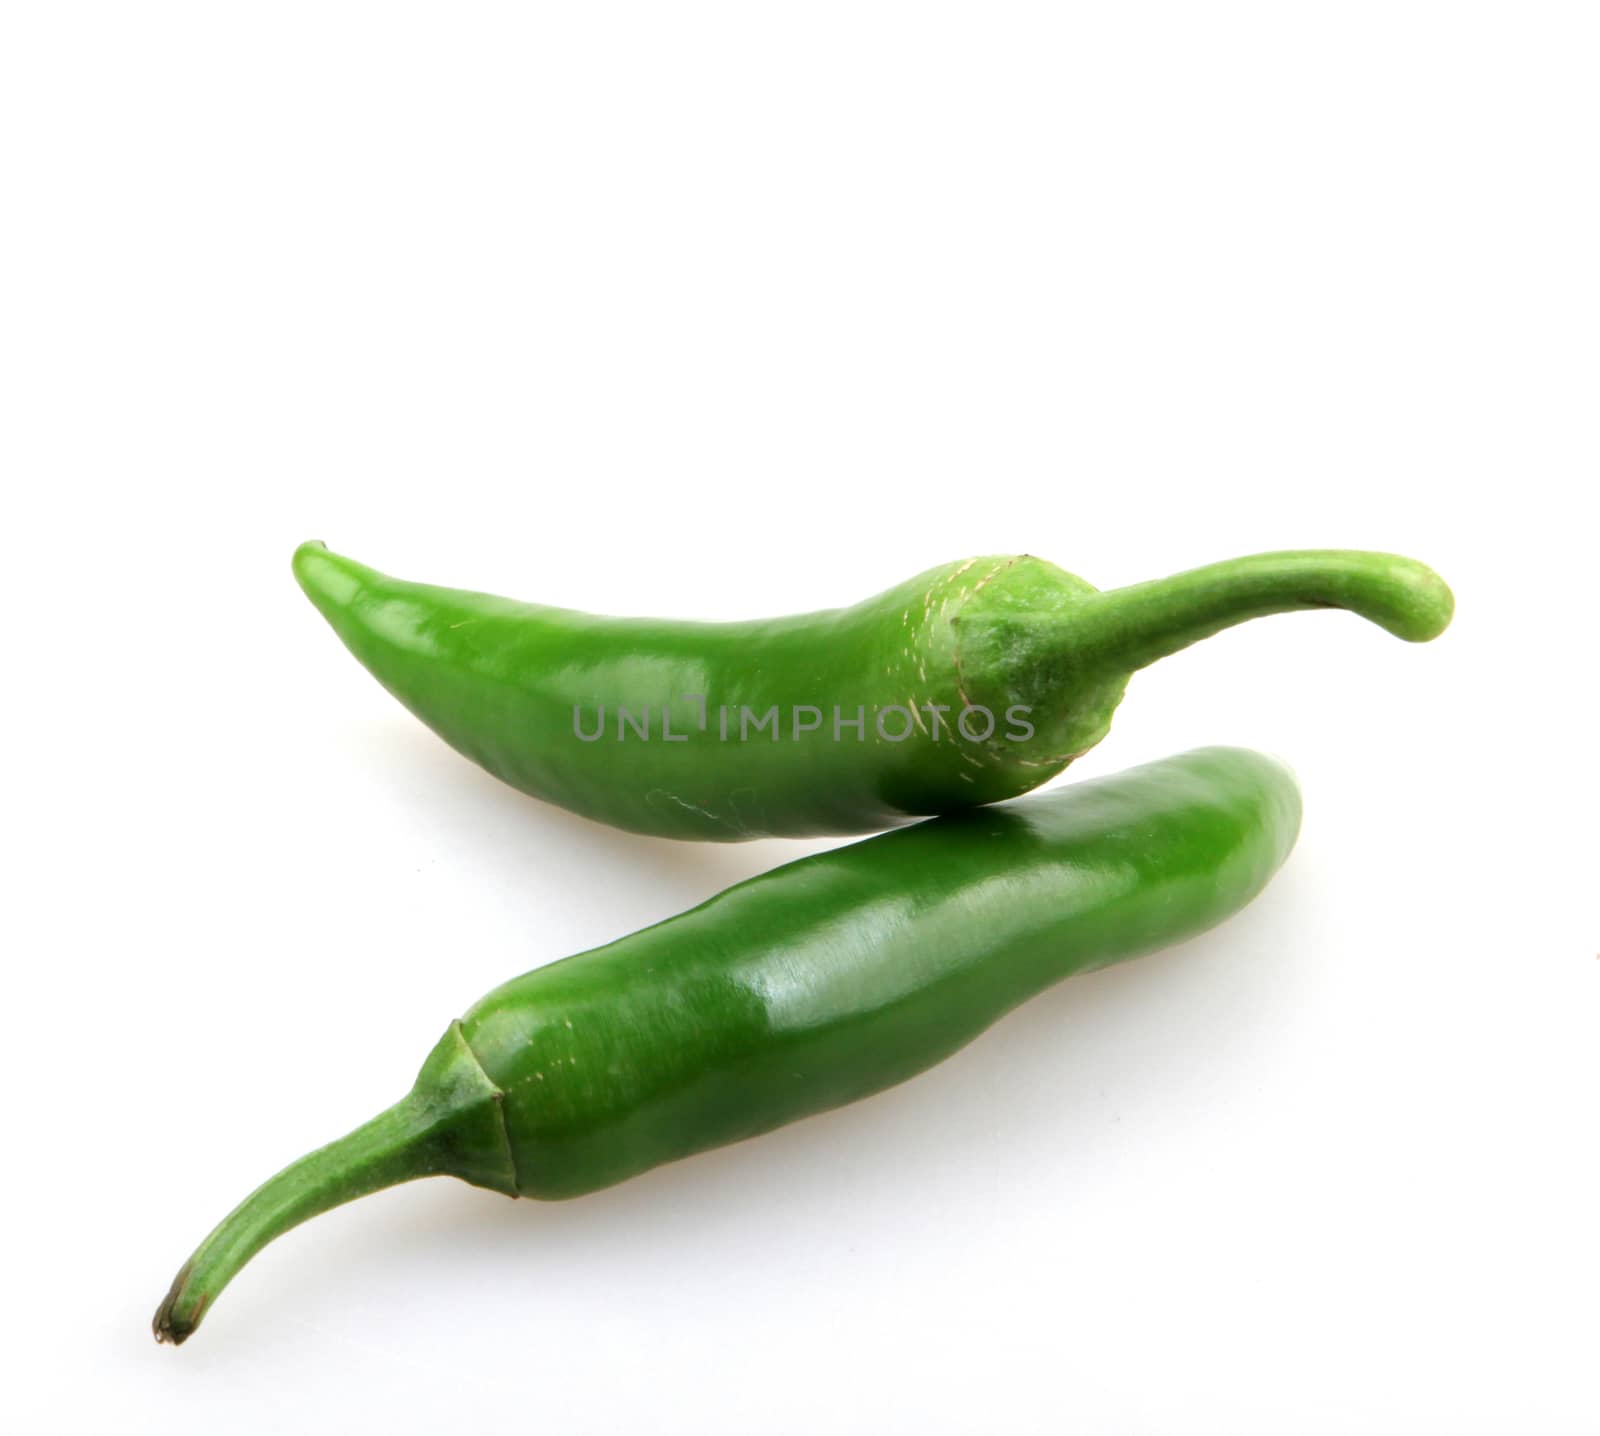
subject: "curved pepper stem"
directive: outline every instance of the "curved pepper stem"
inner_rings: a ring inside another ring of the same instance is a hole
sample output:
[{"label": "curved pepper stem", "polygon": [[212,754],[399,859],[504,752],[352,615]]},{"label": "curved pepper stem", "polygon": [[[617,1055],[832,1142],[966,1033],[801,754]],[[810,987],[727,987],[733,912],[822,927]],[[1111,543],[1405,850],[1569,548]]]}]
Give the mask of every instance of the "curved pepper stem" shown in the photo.
[{"label": "curved pepper stem", "polygon": [[312,1217],[357,1198],[417,1178],[444,1174],[515,1197],[519,1188],[498,1092],[484,1073],[457,1023],[452,1023],[428,1057],[409,1095],[344,1137],[298,1160],[261,1186],[222,1221],[179,1272],[153,1319],[155,1340],[179,1345],[192,1334],[217,1296],[246,1263],[272,1240]]},{"label": "curved pepper stem", "polygon": [[152,1321],[156,1341],[180,1344],[196,1329],[209,1305],[245,1264],[269,1242],[308,1219],[343,1203],[431,1172],[423,1152],[432,1124],[411,1095],[353,1132],[290,1165],[247,1197],[204,1241],[180,1271]]},{"label": "curved pepper stem", "polygon": [[1318,608],[1341,608],[1355,613],[1412,643],[1433,640],[1449,625],[1455,604],[1450,589],[1430,567],[1402,556],[1361,551],[1313,550],[1268,553],[1225,561],[1089,597],[1073,614],[1066,645],[1085,665],[1129,674],[1236,624],[1277,613]]}]

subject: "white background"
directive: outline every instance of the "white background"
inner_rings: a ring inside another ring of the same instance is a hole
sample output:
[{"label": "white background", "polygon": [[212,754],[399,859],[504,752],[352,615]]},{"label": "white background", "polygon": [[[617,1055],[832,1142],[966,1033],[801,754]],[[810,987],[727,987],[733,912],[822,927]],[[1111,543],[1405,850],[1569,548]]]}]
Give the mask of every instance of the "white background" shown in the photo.
[{"label": "white background", "polygon": [[[0,25],[7,774],[4,1413],[20,1431],[1053,1432],[1596,1431],[1600,1318],[1600,938],[1594,501],[1600,466],[1596,25],[1593,5],[1516,3],[345,5],[12,4]],[[1356,545],[1415,553],[1453,581],[1459,618],[1439,643],[1411,648],[1342,613],[1288,616],[1236,630],[1136,678],[1110,737],[1068,780],[1215,740],[1267,747],[1295,763],[1306,793],[1304,840],[1280,879],[1247,914],[1184,949],[1056,988],[935,1072],[865,1104],[555,1207],[424,1182],[325,1215],[261,1255],[181,1352],[152,1344],[147,1319],[187,1251],[258,1180],[398,1097],[444,1023],[504,977],[632,930],[819,844],[675,845],[613,833],[505,790],[425,733],[344,652],[290,580],[290,550],[311,535],[397,574],[600,611],[740,618],[852,602],[946,558],[1029,550],[1108,586],[1266,547]]]}]

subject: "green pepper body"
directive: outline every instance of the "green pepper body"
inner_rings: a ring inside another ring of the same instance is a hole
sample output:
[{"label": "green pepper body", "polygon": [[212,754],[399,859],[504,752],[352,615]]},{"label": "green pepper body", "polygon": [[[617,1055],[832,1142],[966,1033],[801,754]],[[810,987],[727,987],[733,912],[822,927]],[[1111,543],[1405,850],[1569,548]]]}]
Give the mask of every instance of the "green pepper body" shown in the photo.
[{"label": "green pepper body", "polygon": [[1275,761],[1241,749],[1204,749],[1057,792],[939,819],[800,860],[740,884],[693,910],[611,944],[538,969],[495,990],[449,1027],[408,1096],[377,1119],[270,1180],[219,1226],[184,1269],[155,1319],[158,1338],[182,1341],[225,1282],[268,1240],[320,1210],[405,1179],[444,1172],[513,1195],[563,1199],[612,1184],[661,1163],[744,1138],[883,1090],[941,1061],[1026,998],[1065,977],[1150,951],[1211,927],[1252,899],[1286,857],[1299,830],[1300,800],[1291,774]]},{"label": "green pepper body", "polygon": [[303,588],[351,651],[401,702],[456,749],[516,788],[612,826],[665,837],[714,840],[868,832],[1016,796],[1046,782],[1105,735],[1132,671],[1227,626],[1270,613],[1317,607],[1350,608],[1413,642],[1432,638],[1448,624],[1453,600],[1443,582],[1424,565],[1392,555],[1327,551],[1259,555],[1104,594],[1048,562],[1028,556],[982,557],[944,565],[853,607],[761,622],[699,623],[600,617],[390,578],[312,543],[298,549],[293,566]]}]

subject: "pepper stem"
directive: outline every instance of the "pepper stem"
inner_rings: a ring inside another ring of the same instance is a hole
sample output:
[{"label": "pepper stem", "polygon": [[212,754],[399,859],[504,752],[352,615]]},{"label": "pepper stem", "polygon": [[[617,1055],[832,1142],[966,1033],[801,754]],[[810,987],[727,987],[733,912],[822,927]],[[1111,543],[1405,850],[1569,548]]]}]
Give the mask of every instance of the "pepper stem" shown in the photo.
[{"label": "pepper stem", "polygon": [[315,1215],[362,1196],[439,1170],[428,1158],[437,1115],[411,1094],[350,1134],[298,1160],[262,1185],[221,1222],[181,1269],[155,1315],[152,1328],[157,1341],[181,1344],[198,1326],[207,1308],[239,1270],[270,1241]]},{"label": "pepper stem", "polygon": [[1074,612],[1070,647],[1086,665],[1130,673],[1236,624],[1272,614],[1316,608],[1340,608],[1352,611],[1410,642],[1434,639],[1449,625],[1454,603],[1450,589],[1432,569],[1417,561],[1396,555],[1359,551],[1311,550],[1267,553],[1220,562],[1168,577],[1094,595]]},{"label": "pepper stem", "polygon": [[180,1271],[152,1320],[156,1341],[180,1344],[197,1328],[206,1310],[240,1269],[269,1242],[309,1218],[354,1199],[415,1178],[444,1174],[515,1197],[519,1193],[515,1162],[501,1105],[503,1095],[491,1082],[465,1038],[459,1022],[452,1022],[424,1063],[413,1089],[405,1098],[353,1132],[292,1164],[252,1193],[204,1241]]}]

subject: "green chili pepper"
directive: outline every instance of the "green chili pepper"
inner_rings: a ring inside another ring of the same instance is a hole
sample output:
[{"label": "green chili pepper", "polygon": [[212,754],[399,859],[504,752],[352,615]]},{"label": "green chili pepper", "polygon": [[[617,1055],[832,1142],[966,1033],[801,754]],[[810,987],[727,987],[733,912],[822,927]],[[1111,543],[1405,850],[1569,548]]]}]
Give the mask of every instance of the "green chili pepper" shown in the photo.
[{"label": "green chili pepper", "polygon": [[670,1160],[745,1138],[888,1088],[943,1060],[1025,999],[1065,977],[1150,951],[1211,927],[1251,900],[1285,859],[1299,830],[1300,800],[1292,775],[1275,761],[1245,750],[1212,747],[1007,805],[941,818],[788,864],[623,940],[538,969],[497,989],[449,1027],[406,1098],[364,1126],[274,1176],[221,1223],[183,1268],[153,1321],[157,1340],[184,1341],[229,1280],[271,1239],[325,1209],[411,1178],[445,1173],[514,1196],[562,1199],[607,1186]]},{"label": "green chili pepper", "polygon": [[867,832],[1019,795],[1048,780],[1103,738],[1132,672],[1241,621],[1293,609],[1348,608],[1411,642],[1435,638],[1452,616],[1451,592],[1432,570],[1407,558],[1374,553],[1317,551],[1261,554],[1106,593],[1046,562],[1029,556],[976,558],[934,569],[855,607],[769,621],[715,624],[608,618],[395,580],[309,542],[294,555],[298,581],[350,650],[404,705],[456,749],[517,789],[616,827],[666,837],[715,840]]}]

